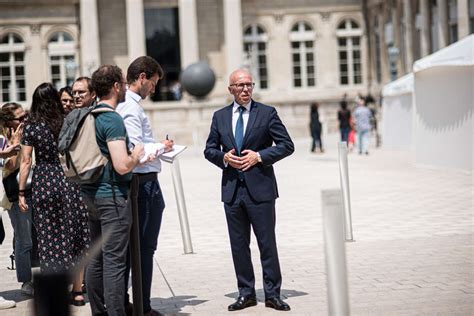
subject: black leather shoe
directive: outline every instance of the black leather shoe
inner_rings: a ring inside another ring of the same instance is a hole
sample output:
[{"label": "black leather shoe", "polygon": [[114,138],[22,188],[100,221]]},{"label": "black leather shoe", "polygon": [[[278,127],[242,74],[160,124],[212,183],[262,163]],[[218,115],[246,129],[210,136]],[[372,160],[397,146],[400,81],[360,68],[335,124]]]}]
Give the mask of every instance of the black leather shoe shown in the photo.
[{"label": "black leather shoe", "polygon": [[268,299],[265,302],[265,306],[276,310],[283,311],[289,311],[291,310],[290,306],[286,303],[280,298],[279,297],[276,297]]},{"label": "black leather shoe", "polygon": [[244,296],[239,296],[236,301],[236,302],[228,306],[228,311],[233,311],[240,310],[244,309],[248,307],[255,306],[257,305],[256,297],[252,296],[242,297]]}]

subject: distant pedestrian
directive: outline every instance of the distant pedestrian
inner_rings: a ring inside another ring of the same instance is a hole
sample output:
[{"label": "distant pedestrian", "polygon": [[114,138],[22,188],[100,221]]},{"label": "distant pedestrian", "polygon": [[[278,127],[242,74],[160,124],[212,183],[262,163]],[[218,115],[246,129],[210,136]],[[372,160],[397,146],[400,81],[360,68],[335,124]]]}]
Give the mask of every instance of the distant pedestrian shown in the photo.
[{"label": "distant pedestrian", "polygon": [[311,152],[315,152],[317,146],[318,147],[319,147],[321,153],[324,153],[321,137],[322,125],[319,118],[319,111],[318,113],[319,104],[316,102],[311,104],[310,109],[310,130],[312,138]]},{"label": "distant pedestrian", "polygon": [[177,101],[181,100],[182,96],[182,88],[181,84],[177,79],[170,84],[169,89],[173,97],[173,100],[177,100]]},{"label": "distant pedestrian", "polygon": [[381,142],[380,135],[378,132],[377,113],[377,107],[375,101],[375,100],[369,93],[365,98],[365,102],[367,107],[368,107],[371,112],[371,133],[372,131],[375,136],[376,140],[376,147],[380,147]]},{"label": "distant pedestrian", "polygon": [[358,105],[354,111],[354,121],[356,129],[357,135],[357,142],[359,154],[363,154],[369,155],[368,149],[369,143],[369,134],[371,127],[370,121],[372,115],[370,110],[366,106],[364,98],[358,97],[356,101]]},{"label": "distant pedestrian", "polygon": [[350,126],[347,142],[349,152],[352,152],[353,148],[355,147],[356,139],[355,125],[353,121],[353,119],[351,116],[349,124]]},{"label": "distant pedestrian", "polygon": [[349,132],[350,134],[351,128],[351,113],[349,109],[347,107],[347,102],[344,98],[340,103],[340,109],[338,112],[338,116],[339,126],[341,137],[341,141],[343,141],[348,142]]}]

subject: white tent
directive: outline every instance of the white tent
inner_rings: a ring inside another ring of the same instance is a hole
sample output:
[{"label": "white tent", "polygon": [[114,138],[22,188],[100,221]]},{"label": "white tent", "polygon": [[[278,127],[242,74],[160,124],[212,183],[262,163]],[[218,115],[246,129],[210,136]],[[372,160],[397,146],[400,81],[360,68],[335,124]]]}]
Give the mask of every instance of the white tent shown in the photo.
[{"label": "white tent", "polygon": [[473,125],[472,118],[473,114],[474,68],[474,35],[471,35],[455,43],[415,62],[413,69],[415,78],[415,109],[414,140],[415,162],[419,165],[430,166],[438,168],[457,169],[472,172],[473,160]]},{"label": "white tent", "polygon": [[410,73],[384,86],[382,93],[383,98],[382,111],[382,134],[383,146],[387,148],[411,150],[413,129],[413,108],[412,101],[413,97],[414,81],[413,73]]}]

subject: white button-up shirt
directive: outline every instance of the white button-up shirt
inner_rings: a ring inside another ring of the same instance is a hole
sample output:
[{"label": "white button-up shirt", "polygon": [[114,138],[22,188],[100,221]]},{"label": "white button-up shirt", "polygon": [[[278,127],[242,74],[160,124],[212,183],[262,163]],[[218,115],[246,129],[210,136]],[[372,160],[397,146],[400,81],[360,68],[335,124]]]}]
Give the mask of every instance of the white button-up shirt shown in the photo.
[{"label": "white button-up shirt", "polygon": [[[129,139],[131,143],[135,144],[144,143],[142,144],[152,143],[156,143],[154,139],[151,126],[148,117],[147,117],[143,108],[139,104],[141,97],[137,94],[130,90],[127,90],[125,101],[117,105],[116,111],[123,117]],[[133,170],[134,173],[138,173],[161,172],[161,162],[159,158],[157,158],[140,166],[135,167]],[[164,153],[164,144],[158,143],[161,146],[158,153],[159,154]]]},{"label": "white button-up shirt", "polygon": [[[233,113],[232,118],[232,124],[233,134],[235,137],[235,130],[238,118],[240,114],[239,109],[240,105],[236,102],[234,101],[232,113]],[[242,105],[247,110],[243,111],[242,117],[243,119],[243,132],[245,136],[245,133],[249,117],[251,102],[247,103],[249,104]]]}]

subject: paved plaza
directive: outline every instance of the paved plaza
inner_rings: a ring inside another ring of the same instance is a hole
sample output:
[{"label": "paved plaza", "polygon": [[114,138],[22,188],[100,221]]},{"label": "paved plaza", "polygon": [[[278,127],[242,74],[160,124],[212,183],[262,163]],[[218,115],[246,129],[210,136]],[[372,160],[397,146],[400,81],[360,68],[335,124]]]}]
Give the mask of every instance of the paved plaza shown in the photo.
[{"label": "paved plaza", "polygon": [[[349,168],[354,242],[346,243],[350,306],[352,315],[474,315],[473,265],[473,179],[471,174],[435,169],[415,168],[411,153],[372,148],[369,156],[349,155]],[[256,275],[259,305],[237,312],[227,312],[227,306],[233,302],[237,292],[223,207],[220,201],[220,170],[204,159],[202,146],[189,148],[182,156],[180,162],[192,239],[194,254],[184,255],[170,166],[165,164],[160,180],[167,204],[155,257],[155,276],[152,292],[152,306],[167,315],[269,315],[282,314],[264,307],[258,247],[252,237],[252,253]],[[275,164],[280,196],[277,202],[277,239],[283,277],[282,294],[293,310],[284,315],[328,315],[321,204],[321,190],[340,188],[337,149],[337,135],[325,135],[326,154],[311,154],[309,139],[297,140],[295,154]],[[0,250],[0,295],[17,302],[17,308],[0,311],[0,315],[30,315],[33,300],[21,296],[14,271],[6,270],[10,263],[12,229],[6,211],[3,215],[7,236]],[[89,305],[72,309],[74,315],[90,315]]]}]

